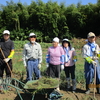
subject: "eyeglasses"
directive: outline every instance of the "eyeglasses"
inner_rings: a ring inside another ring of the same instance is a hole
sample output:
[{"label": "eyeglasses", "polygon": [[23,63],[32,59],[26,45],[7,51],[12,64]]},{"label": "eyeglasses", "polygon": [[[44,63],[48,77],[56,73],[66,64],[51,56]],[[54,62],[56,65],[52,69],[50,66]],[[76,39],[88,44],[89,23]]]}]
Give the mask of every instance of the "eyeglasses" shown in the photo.
[{"label": "eyeglasses", "polygon": [[4,36],[9,36],[9,34],[4,34]]},{"label": "eyeglasses", "polygon": [[36,38],[36,36],[31,36],[28,38]]}]

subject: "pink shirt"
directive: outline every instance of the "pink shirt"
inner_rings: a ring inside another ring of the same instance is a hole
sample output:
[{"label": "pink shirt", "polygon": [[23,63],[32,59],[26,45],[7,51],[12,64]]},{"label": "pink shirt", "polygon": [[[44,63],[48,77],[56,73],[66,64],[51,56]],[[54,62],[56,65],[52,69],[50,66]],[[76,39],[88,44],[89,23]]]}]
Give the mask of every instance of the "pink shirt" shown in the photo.
[{"label": "pink shirt", "polygon": [[76,56],[75,50],[69,50],[70,59],[66,64],[65,62],[65,67],[73,66],[75,63],[73,60],[73,57]]},{"label": "pink shirt", "polygon": [[53,48],[55,47],[50,47],[49,46],[48,53],[50,56],[50,64],[57,65],[61,64],[60,58],[63,54],[64,56],[64,51],[62,47],[58,46],[57,47]]}]

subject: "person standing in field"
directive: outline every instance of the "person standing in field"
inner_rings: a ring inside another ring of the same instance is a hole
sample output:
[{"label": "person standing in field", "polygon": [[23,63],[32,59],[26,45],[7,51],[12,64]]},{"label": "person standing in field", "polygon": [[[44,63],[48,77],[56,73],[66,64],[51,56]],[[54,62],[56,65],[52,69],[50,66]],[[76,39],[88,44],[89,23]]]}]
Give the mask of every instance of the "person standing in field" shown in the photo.
[{"label": "person standing in field", "polygon": [[47,72],[49,77],[56,78],[60,79],[60,75],[61,67],[63,70],[64,66],[64,51],[62,47],[58,45],[59,43],[59,38],[57,37],[56,36],[53,40],[52,45],[54,46],[49,47],[48,50],[46,57],[46,61],[48,69],[48,71]]},{"label": "person standing in field", "polygon": [[85,72],[86,86],[86,92],[84,93],[89,94],[90,92],[90,87],[88,87],[92,84],[94,76],[94,69],[96,66],[96,85],[97,93],[100,93],[100,86],[99,88],[100,82],[100,67],[98,59],[99,59],[100,55],[99,53],[100,49],[98,45],[98,43],[97,45],[95,41],[96,37],[95,34],[93,32],[89,32],[87,36],[88,41],[87,44],[84,45],[82,49],[82,53],[85,60],[84,68]]},{"label": "person standing in field", "polygon": [[75,62],[77,61],[77,57],[76,54],[75,49],[71,47],[70,41],[67,39],[63,39],[62,42],[62,46],[64,50],[65,54],[64,66],[65,76],[66,74],[67,86],[67,92],[71,87],[70,79],[70,75],[71,73],[72,85],[72,91],[75,92],[76,90],[76,85],[75,72]]},{"label": "person standing in field", "polygon": [[3,33],[3,37],[4,38],[0,39],[0,83],[2,83],[3,79],[4,69],[6,73],[6,82],[10,82],[12,70],[12,60],[14,53],[14,44],[12,40],[10,38],[10,34],[9,30],[4,30]]},{"label": "person standing in field", "polygon": [[23,61],[25,68],[26,66],[27,74],[27,81],[29,81],[33,79],[33,72],[35,75],[37,80],[38,79],[41,77],[40,71],[42,60],[42,52],[41,45],[40,44],[36,42],[36,35],[34,33],[30,33],[29,36],[29,40],[30,42],[24,45],[23,54]]}]

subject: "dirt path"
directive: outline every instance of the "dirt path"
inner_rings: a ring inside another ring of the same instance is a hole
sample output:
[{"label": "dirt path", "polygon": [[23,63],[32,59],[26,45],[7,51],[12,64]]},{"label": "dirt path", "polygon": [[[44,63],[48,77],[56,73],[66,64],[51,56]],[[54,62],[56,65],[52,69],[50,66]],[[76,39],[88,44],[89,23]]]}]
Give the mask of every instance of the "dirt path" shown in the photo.
[{"label": "dirt path", "polygon": [[[59,100],[100,100],[100,94],[96,94],[96,99],[93,99],[93,92],[92,92],[88,95],[84,93],[84,90],[77,90],[76,93],[73,93],[70,91],[67,92],[63,90],[59,90],[61,91],[59,92],[63,94],[63,97]],[[0,100],[20,100],[19,96],[17,95],[15,91],[8,91],[10,92],[6,92],[5,94],[0,94]],[[31,100],[31,95],[27,94],[21,93],[21,95],[23,99],[24,100]],[[47,96],[43,95],[36,95],[34,100],[47,100],[45,97]]]}]

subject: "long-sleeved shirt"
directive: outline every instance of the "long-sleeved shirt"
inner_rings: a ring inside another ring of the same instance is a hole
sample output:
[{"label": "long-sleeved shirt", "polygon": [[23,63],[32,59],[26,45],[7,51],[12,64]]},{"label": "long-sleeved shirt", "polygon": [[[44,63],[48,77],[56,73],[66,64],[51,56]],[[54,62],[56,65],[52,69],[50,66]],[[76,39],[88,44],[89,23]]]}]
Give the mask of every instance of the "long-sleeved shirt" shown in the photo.
[{"label": "long-sleeved shirt", "polygon": [[[74,65],[75,63],[73,59],[74,56],[76,56],[76,53],[74,48],[72,48],[72,49],[68,51],[70,58],[67,62],[65,60],[65,67],[70,67]],[[66,51],[65,54],[66,55]],[[66,56],[65,57],[66,60]]]},{"label": "long-sleeved shirt", "polygon": [[54,65],[64,64],[64,51],[62,47],[60,46],[56,46],[58,47],[49,47],[48,49],[47,56],[49,57],[46,58],[46,62]]},{"label": "long-sleeved shirt", "polygon": [[31,58],[36,59],[40,60],[39,61],[40,64],[42,61],[42,52],[41,45],[39,43],[35,42],[33,46],[31,43],[28,43],[24,45],[23,54],[23,60],[24,66],[27,66],[27,60]]},{"label": "long-sleeved shirt", "polygon": [[[82,49],[82,54],[83,58],[95,56],[93,52],[91,51],[91,47],[87,44],[85,44]],[[100,49],[98,45],[99,44],[94,43],[95,45],[95,51],[98,55],[100,50]]]}]

